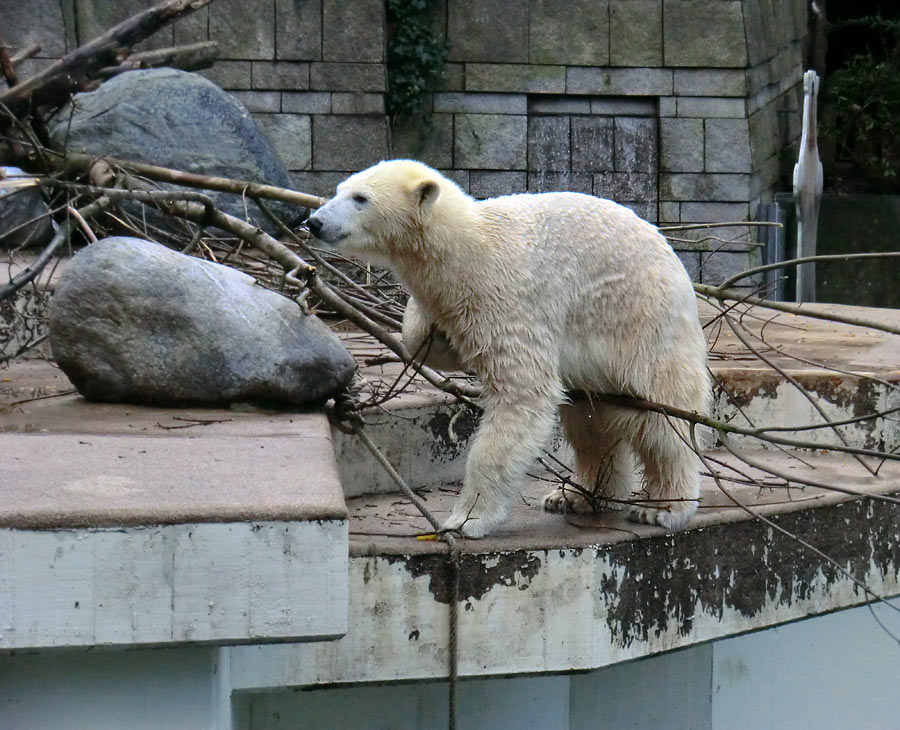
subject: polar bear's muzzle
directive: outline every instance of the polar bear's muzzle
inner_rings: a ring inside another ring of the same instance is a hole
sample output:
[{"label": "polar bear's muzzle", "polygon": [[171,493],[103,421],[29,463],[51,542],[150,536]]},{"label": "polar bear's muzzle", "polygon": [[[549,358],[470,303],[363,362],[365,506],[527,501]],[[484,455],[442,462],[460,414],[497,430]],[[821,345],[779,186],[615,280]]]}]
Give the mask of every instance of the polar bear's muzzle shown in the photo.
[{"label": "polar bear's muzzle", "polygon": [[339,226],[330,223],[317,213],[310,217],[307,221],[307,226],[311,234],[316,238],[324,242],[332,244],[336,243],[348,237],[348,233],[342,231]]}]

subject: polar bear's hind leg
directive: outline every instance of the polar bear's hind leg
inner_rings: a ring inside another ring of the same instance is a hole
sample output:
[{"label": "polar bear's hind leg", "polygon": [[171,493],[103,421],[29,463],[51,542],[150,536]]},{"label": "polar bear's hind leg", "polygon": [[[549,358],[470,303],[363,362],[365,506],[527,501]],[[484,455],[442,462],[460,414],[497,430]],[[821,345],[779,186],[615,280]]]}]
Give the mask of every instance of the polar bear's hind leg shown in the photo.
[{"label": "polar bear's hind leg", "polygon": [[[575,459],[576,482],[597,497],[593,502],[574,489],[563,487],[555,489],[543,498],[544,510],[556,512],[592,513],[598,500],[606,509],[621,509],[621,500],[627,500],[635,486],[634,458],[630,442],[617,426],[617,409],[601,403],[586,400],[564,405],[560,409],[560,419],[563,432],[572,449]],[[604,498],[616,501],[603,503]]]},{"label": "polar bear's hind leg", "polygon": [[689,444],[688,430],[685,424],[655,413],[642,413],[634,419],[639,425],[632,435],[635,449],[643,466],[647,503],[630,508],[628,517],[631,521],[662,526],[668,530],[682,529],[697,509],[699,500],[699,459]]}]

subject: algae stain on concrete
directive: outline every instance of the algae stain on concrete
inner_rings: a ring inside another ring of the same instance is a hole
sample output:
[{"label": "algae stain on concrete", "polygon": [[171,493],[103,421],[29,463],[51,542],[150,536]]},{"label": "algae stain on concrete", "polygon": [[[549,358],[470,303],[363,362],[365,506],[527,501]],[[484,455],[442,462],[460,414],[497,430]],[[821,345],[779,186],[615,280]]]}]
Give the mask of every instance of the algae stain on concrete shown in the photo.
[{"label": "algae stain on concrete", "polygon": [[[542,567],[542,560],[535,554],[524,550],[489,555],[463,554],[460,558],[459,601],[479,600],[496,586],[514,586],[523,591],[527,589]],[[401,558],[407,571],[415,578],[427,576],[429,580],[429,591],[439,603],[450,603],[452,591],[452,570],[447,555],[416,555]]]}]

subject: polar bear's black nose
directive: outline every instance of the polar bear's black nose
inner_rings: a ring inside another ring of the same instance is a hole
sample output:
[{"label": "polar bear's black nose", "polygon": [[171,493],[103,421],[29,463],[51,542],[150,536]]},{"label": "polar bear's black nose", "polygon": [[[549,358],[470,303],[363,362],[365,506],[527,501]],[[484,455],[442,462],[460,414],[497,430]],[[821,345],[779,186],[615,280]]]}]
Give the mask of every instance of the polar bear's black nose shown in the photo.
[{"label": "polar bear's black nose", "polygon": [[307,221],[307,227],[314,237],[319,237],[323,224],[321,220],[313,216],[311,216]]}]

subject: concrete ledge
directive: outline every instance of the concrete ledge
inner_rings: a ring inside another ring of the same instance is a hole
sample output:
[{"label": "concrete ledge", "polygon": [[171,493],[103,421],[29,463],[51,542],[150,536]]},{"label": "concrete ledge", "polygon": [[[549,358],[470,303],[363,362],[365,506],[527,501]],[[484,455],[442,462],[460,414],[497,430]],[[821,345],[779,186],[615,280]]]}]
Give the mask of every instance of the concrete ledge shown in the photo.
[{"label": "concrete ledge", "polygon": [[[0,649],[113,646],[325,640],[342,635],[347,629],[347,513],[325,414],[282,413],[251,409],[165,409],[90,403],[75,395],[53,396],[65,385],[45,363],[25,363],[7,371],[13,375],[28,374],[31,380],[3,383],[7,405],[0,407],[0,639]],[[39,393],[36,400],[22,397],[23,392]]]},{"label": "concrete ledge", "polygon": [[[855,500],[853,496],[793,483],[789,488],[763,472],[743,464],[729,454],[717,451],[708,454],[721,470],[724,487],[736,502],[719,489],[709,474],[701,479],[700,509],[689,525],[688,533],[667,534],[662,528],[628,522],[620,512],[606,512],[594,515],[560,515],[543,511],[541,499],[556,486],[537,464],[507,522],[488,538],[461,541],[467,554],[495,555],[518,551],[542,552],[563,549],[577,550],[657,539],[681,541],[689,532],[754,520],[738,503],[764,518],[822,509]],[[414,539],[418,534],[431,532],[430,526],[412,505],[394,494],[366,494],[348,499],[351,558],[373,556],[445,555],[449,550],[443,541]],[[771,450],[760,456],[760,452],[748,452],[768,467],[797,479],[815,479],[869,495],[889,495],[900,493],[900,461],[885,462],[876,478],[846,455]],[[432,514],[440,520],[448,516],[460,488],[463,463],[457,464],[456,483],[434,483],[420,492]],[[729,542],[721,544],[718,554],[725,556],[742,547]],[[773,486],[764,490],[745,481],[751,477]],[[900,515],[900,505],[887,505],[883,507]],[[742,561],[735,556],[725,561],[738,567]],[[900,520],[896,527],[900,541]],[[897,554],[900,568],[900,542]]]},{"label": "concrete ledge", "polygon": [[36,529],[208,522],[346,520],[346,511],[327,421],[324,414],[233,413],[226,410],[167,410],[134,406],[93,404],[75,395],[29,402],[0,415],[0,451],[5,455],[0,465],[0,482],[14,488],[0,490],[0,527]]},{"label": "concrete ledge", "polygon": [[342,519],[312,522],[252,522],[45,530],[0,529],[0,649],[138,646],[177,644],[324,640],[342,635],[347,630],[347,526]]},{"label": "concrete ledge", "polygon": [[89,435],[15,434],[0,434],[0,450],[4,454],[0,470],[0,482],[15,486],[0,492],[0,527],[34,529],[173,524],[207,522],[345,520],[346,512],[329,439],[302,439],[303,449],[296,438],[243,438],[239,440],[208,438],[155,438]]},{"label": "concrete ledge", "polygon": [[[673,535],[660,534],[601,545],[608,536],[591,528],[582,529],[582,546],[534,549],[467,544],[462,560],[462,604],[459,611],[460,675],[468,677],[587,670],[768,627],[868,602],[869,598],[850,579],[760,521],[748,520],[733,524],[717,524]],[[227,649],[234,690],[363,682],[446,678],[447,673],[448,573],[445,555],[359,555],[350,559],[351,611],[347,636],[326,646],[298,645],[244,646]],[[819,546],[874,590],[888,597],[900,593],[900,537],[895,506],[864,500],[774,515],[775,524]]]}]

